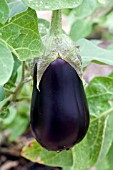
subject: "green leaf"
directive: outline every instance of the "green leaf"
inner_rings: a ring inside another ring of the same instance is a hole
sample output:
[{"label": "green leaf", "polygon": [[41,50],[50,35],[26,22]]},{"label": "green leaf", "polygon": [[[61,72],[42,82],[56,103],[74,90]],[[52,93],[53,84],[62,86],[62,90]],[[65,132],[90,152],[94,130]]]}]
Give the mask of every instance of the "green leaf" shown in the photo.
[{"label": "green leaf", "polygon": [[16,15],[26,10],[27,10],[27,8],[21,0],[17,1],[19,0],[12,0],[10,3],[8,0],[6,1],[9,2],[8,4],[10,12],[9,18],[11,18]]},{"label": "green leaf", "polygon": [[[14,65],[13,69],[12,74],[9,80],[5,85],[5,88],[11,90],[12,87],[16,87],[16,84],[15,84],[18,76],[17,71],[21,64],[21,61],[19,60],[18,59],[14,54],[13,56],[14,61]],[[13,90],[14,90],[14,89],[13,88]]]},{"label": "green leaf", "polygon": [[38,57],[41,55],[42,55],[44,46],[43,45],[38,31],[37,22],[37,16],[35,11],[29,8],[28,10],[17,15],[13,17],[11,21],[6,23],[4,26],[0,25],[0,41],[4,42],[7,46],[9,46],[13,53],[21,60],[25,60],[33,58]]},{"label": "green leaf", "polygon": [[113,72],[108,75],[110,78],[113,78]]},{"label": "green leaf", "polygon": [[6,0],[0,0],[0,23],[3,24],[8,20],[9,16],[9,10]]},{"label": "green leaf", "polygon": [[105,6],[109,4],[111,5],[113,2],[112,0],[98,0],[99,3]]},{"label": "green leaf", "polygon": [[71,28],[70,35],[70,37],[73,39],[71,40],[77,41],[78,39],[86,37],[91,33],[92,29],[92,24],[91,20],[90,20],[86,18],[87,19],[80,19],[82,20],[77,19],[73,24]]},{"label": "green leaf", "polygon": [[109,151],[110,148],[113,140],[113,131],[112,126],[113,116],[112,112],[113,114],[113,79],[109,77],[96,77],[91,81],[86,89],[86,92],[88,100],[90,112],[91,115],[95,115],[96,117],[96,119],[100,119],[106,116],[106,119],[105,119],[103,132],[102,141],[101,149],[99,155],[98,162],[104,159]]},{"label": "green leaf", "polygon": [[74,147],[73,154],[73,163],[72,170],[76,170],[74,169],[79,170],[84,170],[88,168],[89,168],[90,164],[89,166],[90,163],[88,162],[90,161],[89,158],[89,152],[87,140],[87,137],[84,137],[86,138],[82,141],[83,142],[79,144]]},{"label": "green leaf", "polygon": [[113,11],[112,11],[106,16],[106,20],[103,20],[105,21],[101,24],[106,28],[108,28],[108,31],[112,33],[113,27],[112,23],[113,19]]},{"label": "green leaf", "polygon": [[96,166],[97,170],[112,170],[113,166],[113,159],[112,161],[113,155],[113,142],[112,144],[107,155],[105,159],[99,162]]},{"label": "green leaf", "polygon": [[1,85],[0,88],[0,101],[4,100],[5,96],[5,91],[3,87]]},{"label": "green leaf", "polygon": [[87,0],[83,0],[83,3],[75,9],[73,11],[76,17],[78,18],[82,18],[92,15],[97,7],[97,1],[95,0],[91,1]]},{"label": "green leaf", "polygon": [[10,140],[8,141],[13,141],[18,137],[24,133],[28,125],[29,121],[28,122],[28,117],[26,115],[22,114],[17,114],[14,120],[8,127],[8,128],[10,131],[10,135],[8,139]]},{"label": "green leaf", "polygon": [[10,99],[8,98],[6,98],[0,102],[0,110],[2,108],[5,103]]},{"label": "green leaf", "polygon": [[62,9],[67,8],[74,8],[78,6],[82,3],[82,0],[73,0],[75,1],[71,0],[64,0],[66,1],[54,0],[55,1],[51,0],[47,1],[49,0],[23,0],[24,3],[28,6],[36,10],[40,11],[43,10],[41,11],[50,10]]},{"label": "green leaf", "polygon": [[2,85],[6,83],[9,79],[12,73],[13,69],[14,62],[13,57],[10,51],[7,47],[7,46],[0,42],[0,85]]},{"label": "green leaf", "polygon": [[72,170],[72,167],[62,167],[62,170]]},{"label": "green leaf", "polygon": [[111,170],[113,167],[113,158],[112,160],[113,156],[113,142],[109,150],[109,152],[107,156],[108,163],[110,167],[110,169],[108,170]]},{"label": "green leaf", "polygon": [[104,122],[104,118],[96,118],[92,116],[90,120],[90,126],[86,137],[79,143],[81,144],[75,145],[73,153],[73,165],[72,170],[76,170],[74,169],[81,170],[85,170],[91,168],[96,162],[98,158],[102,143],[103,132]]},{"label": "green leaf", "polygon": [[112,52],[101,48],[96,46],[95,44],[88,40],[84,39],[81,39],[77,41],[76,44],[78,46],[80,46],[80,50],[79,54],[81,55],[82,59],[83,67],[87,66],[91,61],[95,60],[106,64],[113,65],[113,54]]},{"label": "green leaf", "polygon": [[59,166],[57,167],[69,166],[69,168],[72,164],[72,154],[71,150],[67,151],[64,151],[57,153],[58,152],[48,151],[40,146],[34,139],[33,141],[31,141],[28,145],[23,148],[22,152],[22,156],[23,156],[28,159],[34,162],[36,162],[50,166]]},{"label": "green leaf", "polygon": [[107,159],[103,159],[105,160],[99,162],[96,166],[96,170],[111,170],[110,167],[110,166]]},{"label": "green leaf", "polygon": [[[112,115],[113,111],[107,116],[107,118],[105,122],[104,132],[103,137],[103,141],[102,146],[98,160],[100,163],[100,161],[105,159],[105,158],[108,153],[113,141],[113,130],[112,126],[113,122],[113,113]],[[113,110],[113,108],[111,109]]]},{"label": "green leaf", "polygon": [[12,106],[9,106],[9,111],[8,116],[3,119],[3,128],[4,126],[6,130],[7,126],[13,122],[16,116],[17,111],[14,105],[10,105]]},{"label": "green leaf", "polygon": [[0,122],[2,119],[2,121],[8,117],[10,113],[9,109],[7,108],[4,109],[4,110],[0,112]]},{"label": "green leaf", "polygon": [[49,30],[50,24],[47,20],[41,19],[39,17],[38,24],[39,32],[41,36],[42,37],[47,34]]},{"label": "green leaf", "polygon": [[107,48],[107,50],[109,50],[113,52],[113,44],[110,44]]},{"label": "green leaf", "polygon": [[90,114],[92,115],[99,116],[100,113],[102,113],[106,114],[111,113],[112,110],[110,109],[113,109],[111,106],[113,105],[113,79],[109,77],[97,77],[93,79],[89,84],[86,89],[86,92],[88,100],[90,110]]},{"label": "green leaf", "polygon": [[[86,92],[89,104],[90,112],[93,116],[94,115],[98,117],[101,117],[105,115],[108,117],[106,118],[105,122],[103,135],[103,139],[101,148],[98,160],[99,162],[103,160],[106,156],[109,151],[110,148],[113,140],[113,130],[112,126],[113,118],[113,88],[112,83],[113,85],[113,79],[110,77],[95,77],[90,83],[86,89]],[[100,114],[101,112],[101,116]]]},{"label": "green leaf", "polygon": [[18,60],[18,58],[14,55],[13,54],[14,61],[14,65],[12,74],[9,81],[10,84],[10,82],[15,83],[16,79],[15,81],[15,75],[16,77],[17,71],[18,69],[21,64],[20,60]]}]

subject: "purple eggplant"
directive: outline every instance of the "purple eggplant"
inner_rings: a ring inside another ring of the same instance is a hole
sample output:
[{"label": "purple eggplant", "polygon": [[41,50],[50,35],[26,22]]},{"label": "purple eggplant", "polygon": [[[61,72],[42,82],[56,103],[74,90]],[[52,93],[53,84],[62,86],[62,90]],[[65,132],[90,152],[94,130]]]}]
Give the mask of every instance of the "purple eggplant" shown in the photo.
[{"label": "purple eggplant", "polygon": [[33,82],[33,89],[31,105],[31,126],[33,134],[37,141],[44,147],[48,150],[60,151],[66,149],[68,149],[83,139],[88,129],[89,123],[89,114],[87,102],[82,82],[77,73],[75,69],[67,62],[61,58],[57,58],[57,59],[50,63],[50,64],[47,68],[44,73],[39,84],[39,91],[37,88],[37,67],[35,64]]}]

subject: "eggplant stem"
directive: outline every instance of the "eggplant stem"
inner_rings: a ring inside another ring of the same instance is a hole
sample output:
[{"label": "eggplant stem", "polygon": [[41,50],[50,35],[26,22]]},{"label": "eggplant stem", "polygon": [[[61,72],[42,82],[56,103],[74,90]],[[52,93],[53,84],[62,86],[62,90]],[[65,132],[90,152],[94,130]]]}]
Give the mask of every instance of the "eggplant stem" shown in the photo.
[{"label": "eggplant stem", "polygon": [[62,33],[62,14],[61,10],[56,10],[52,11],[51,23],[50,34],[52,34],[56,36],[57,35]]}]

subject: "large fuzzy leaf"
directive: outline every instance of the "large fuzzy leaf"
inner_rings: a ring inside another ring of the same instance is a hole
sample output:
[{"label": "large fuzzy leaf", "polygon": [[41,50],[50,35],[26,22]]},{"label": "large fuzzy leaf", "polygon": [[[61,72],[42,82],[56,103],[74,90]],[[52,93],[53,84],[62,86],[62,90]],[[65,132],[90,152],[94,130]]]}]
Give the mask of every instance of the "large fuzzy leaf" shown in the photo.
[{"label": "large fuzzy leaf", "polygon": [[97,46],[92,42],[86,39],[81,39],[77,41],[76,44],[78,46],[80,46],[80,52],[79,52],[82,58],[83,67],[87,66],[90,62],[94,60],[95,61],[111,65],[113,65],[113,55],[112,51],[109,51],[101,48]]},{"label": "large fuzzy leaf", "polygon": [[62,166],[60,167],[67,166],[71,166],[72,164],[72,154],[71,150],[67,151],[64,151],[57,153],[58,152],[48,151],[40,146],[34,139],[33,141],[31,141],[28,145],[23,148],[22,155],[26,158],[34,162],[36,162],[52,166]]},{"label": "large fuzzy leaf", "polygon": [[8,5],[6,1],[7,0],[0,0],[0,23],[3,24],[8,20],[9,16],[9,10]]},{"label": "large fuzzy leaf", "polygon": [[0,41],[5,43],[20,60],[25,60],[33,58],[38,57],[43,53],[43,45],[38,31],[37,16],[35,11],[29,8],[28,10],[17,15],[13,17],[11,21],[6,23],[3,27],[3,25],[0,25]]},{"label": "large fuzzy leaf", "polygon": [[78,6],[82,3],[82,0],[73,0],[75,1],[71,0],[62,0],[64,1],[58,0],[53,0],[55,1],[51,0],[47,1],[49,0],[23,0],[24,3],[30,7],[34,9],[39,11],[44,10],[44,11],[47,10],[53,10],[67,8],[74,8]]},{"label": "large fuzzy leaf", "polygon": [[9,79],[12,73],[13,69],[14,62],[13,57],[8,47],[4,44],[0,42],[0,85],[4,85]]}]

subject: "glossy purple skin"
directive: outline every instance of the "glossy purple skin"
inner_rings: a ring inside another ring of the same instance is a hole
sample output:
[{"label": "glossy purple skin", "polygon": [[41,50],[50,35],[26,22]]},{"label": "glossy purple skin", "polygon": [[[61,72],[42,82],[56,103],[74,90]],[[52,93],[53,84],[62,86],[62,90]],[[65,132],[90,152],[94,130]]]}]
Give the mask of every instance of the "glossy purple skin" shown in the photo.
[{"label": "glossy purple skin", "polygon": [[48,150],[61,151],[59,150],[68,149],[83,139],[87,131],[89,124],[89,113],[85,94],[82,82],[77,73],[74,69],[69,63],[65,61],[60,58],[58,58],[50,64],[44,73],[40,82],[39,87],[39,91],[36,87],[37,82],[36,77],[36,65],[34,71],[34,81],[32,97],[31,108],[31,126],[33,134],[37,141],[44,147]]}]

